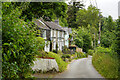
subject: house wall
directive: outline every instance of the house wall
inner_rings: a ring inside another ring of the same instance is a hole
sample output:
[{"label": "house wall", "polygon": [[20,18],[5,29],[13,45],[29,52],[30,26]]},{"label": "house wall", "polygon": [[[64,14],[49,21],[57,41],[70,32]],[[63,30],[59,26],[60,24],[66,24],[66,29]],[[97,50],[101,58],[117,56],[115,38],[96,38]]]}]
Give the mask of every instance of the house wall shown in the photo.
[{"label": "house wall", "polygon": [[65,44],[68,48],[69,46],[69,39],[68,41],[69,37],[69,33],[67,32],[66,31],[65,38]]},{"label": "house wall", "polygon": [[50,50],[50,41],[45,41],[45,44],[44,51],[49,52]]}]

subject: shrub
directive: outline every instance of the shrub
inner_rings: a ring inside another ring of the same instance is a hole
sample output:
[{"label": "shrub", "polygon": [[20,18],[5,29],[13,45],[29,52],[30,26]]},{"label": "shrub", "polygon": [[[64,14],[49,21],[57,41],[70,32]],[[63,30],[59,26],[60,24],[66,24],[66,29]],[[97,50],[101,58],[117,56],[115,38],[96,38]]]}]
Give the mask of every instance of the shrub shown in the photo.
[{"label": "shrub", "polygon": [[70,58],[71,55],[69,54],[64,54],[63,53],[62,58]]},{"label": "shrub", "polygon": [[77,58],[81,58],[86,57],[86,54],[85,54],[81,52],[76,52]]},{"label": "shrub", "polygon": [[68,46],[64,46],[63,49],[63,53],[65,54],[69,54],[70,52],[70,50],[66,47]]},{"label": "shrub", "polygon": [[[119,68],[118,61],[119,63],[117,55],[114,53],[114,55],[109,53],[110,54],[107,54],[103,53],[104,52],[107,52],[108,53],[109,51],[110,50],[106,51],[102,50],[102,51],[99,50],[98,52],[96,51],[97,52],[93,54],[92,62],[94,66],[99,73],[106,78],[118,78],[118,66]],[[99,49],[104,49],[105,48],[101,48]],[[102,53],[98,53],[99,52],[101,52],[102,52]]]},{"label": "shrub", "polygon": [[60,50],[58,50],[57,53],[58,54],[61,56],[63,55],[62,51]]},{"label": "shrub", "polygon": [[49,53],[45,55],[48,57],[56,58],[55,59],[59,67],[59,72],[60,72],[64,71],[67,67],[67,63],[62,60],[60,56],[61,55],[56,54],[52,52],[47,52]]},{"label": "shrub", "polygon": [[110,48],[98,47],[97,48],[95,52],[98,53],[111,53],[111,49]]},{"label": "shrub", "polygon": [[[13,9],[12,10],[10,9],[14,7],[13,6],[10,2],[11,5],[8,5],[6,4],[8,3],[3,3],[3,5],[5,12],[3,12],[2,25],[2,57],[2,78],[6,79],[13,78],[19,78],[21,79],[26,78],[30,76],[30,74],[27,74],[31,72],[30,64],[31,65],[32,63],[35,55],[38,54],[38,50],[42,50],[44,47],[44,39],[40,38],[41,37],[37,38],[36,35],[36,26],[31,22],[28,23],[24,21],[19,18],[21,14],[21,10],[23,9],[19,9],[23,6],[20,7],[16,7]],[[6,11],[6,10],[10,10],[10,11]],[[26,5],[22,5],[24,6]],[[9,12],[11,13],[8,13]]]},{"label": "shrub", "polygon": [[58,51],[54,50],[51,52],[58,53],[56,52]]},{"label": "shrub", "polygon": [[89,49],[88,52],[89,55],[93,55],[94,51],[94,50]]}]

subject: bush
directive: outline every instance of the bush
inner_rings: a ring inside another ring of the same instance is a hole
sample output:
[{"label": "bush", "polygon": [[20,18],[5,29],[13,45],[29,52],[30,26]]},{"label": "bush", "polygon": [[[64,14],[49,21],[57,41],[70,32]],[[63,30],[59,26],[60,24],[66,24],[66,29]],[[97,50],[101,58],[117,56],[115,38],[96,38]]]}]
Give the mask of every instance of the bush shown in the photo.
[{"label": "bush", "polygon": [[[118,66],[119,68],[118,61],[119,63],[118,59],[117,54],[114,53],[114,55],[109,53],[109,54],[106,54],[102,52],[107,52],[108,53],[109,51],[110,50],[106,51],[103,51],[106,50],[104,48],[100,48],[100,50],[98,50],[98,52],[96,51],[97,52],[93,54],[92,62],[94,66],[99,73],[106,78],[118,78]],[[104,49],[105,50],[100,51],[102,49]],[[97,53],[99,52],[100,52],[102,53]]]},{"label": "bush", "polygon": [[63,49],[63,53],[65,54],[69,54],[70,52],[70,50],[66,47],[68,46],[64,46]]},{"label": "bush", "polygon": [[98,47],[97,47],[95,52],[98,53],[111,53],[112,52],[110,48]]},{"label": "bush", "polygon": [[94,51],[94,50],[89,49],[88,51],[88,55],[93,55]]},{"label": "bush", "polygon": [[56,52],[58,51],[54,50],[51,52],[58,53]]},{"label": "bush", "polygon": [[71,55],[69,54],[64,54],[63,53],[62,58],[70,58]]},{"label": "bush", "polygon": [[57,55],[58,53],[61,57],[63,54],[61,50],[58,50]]},{"label": "bush", "polygon": [[67,63],[62,60],[60,56],[60,55],[57,54],[52,52],[48,52],[48,54],[46,54],[46,57],[50,57],[55,58],[56,61],[59,67],[59,72],[60,72],[64,71],[67,67]]},{"label": "bush", "polygon": [[82,58],[86,57],[86,54],[85,54],[81,52],[76,52],[77,58]]},{"label": "bush", "polygon": [[[19,18],[21,14],[21,9],[18,9],[21,7],[15,7],[14,9],[10,9],[14,7],[13,6],[10,2],[11,5],[7,5],[7,3],[3,3],[3,5],[5,12],[3,12],[2,25],[2,57],[2,78],[7,79],[14,78],[18,78],[22,79],[26,78],[30,76],[30,74],[27,74],[31,72],[30,64],[31,65],[32,65],[34,58],[35,55],[37,55],[39,50],[43,50],[44,46],[44,39],[40,38],[41,37],[36,37],[36,26],[31,22],[28,23]],[[24,4],[23,7],[25,6]],[[6,11],[9,10],[11,11]],[[10,7],[7,7],[8,6]],[[8,13],[9,12],[11,13]]]}]

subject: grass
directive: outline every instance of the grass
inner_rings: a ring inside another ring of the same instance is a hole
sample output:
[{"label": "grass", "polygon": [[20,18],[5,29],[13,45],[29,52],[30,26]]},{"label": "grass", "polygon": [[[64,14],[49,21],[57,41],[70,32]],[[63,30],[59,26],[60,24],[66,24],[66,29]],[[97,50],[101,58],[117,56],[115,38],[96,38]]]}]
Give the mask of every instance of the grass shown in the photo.
[{"label": "grass", "polygon": [[94,53],[93,56],[92,61],[93,65],[96,69],[103,77],[108,78],[118,78],[118,66],[119,68],[118,61],[119,63],[117,55],[113,55],[102,53]]},{"label": "grass", "polygon": [[66,70],[68,63],[64,62],[61,58],[60,55],[52,52],[47,52],[49,53],[45,56],[55,58],[56,61],[59,67],[59,72],[64,72],[62,71]]}]

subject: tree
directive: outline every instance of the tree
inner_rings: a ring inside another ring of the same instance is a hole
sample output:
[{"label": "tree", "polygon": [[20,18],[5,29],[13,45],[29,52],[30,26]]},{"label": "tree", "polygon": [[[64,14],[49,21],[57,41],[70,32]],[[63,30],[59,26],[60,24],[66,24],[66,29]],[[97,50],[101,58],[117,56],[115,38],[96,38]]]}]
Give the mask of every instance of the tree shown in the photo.
[{"label": "tree", "polygon": [[63,26],[67,26],[67,20],[66,22],[67,12],[66,14],[67,10],[67,4],[63,2],[36,2],[38,3],[34,2],[30,2],[27,8],[28,9],[23,10],[21,17],[20,15],[21,19],[25,19],[25,21],[29,20],[30,21],[34,18],[40,18],[41,17],[45,20],[53,21],[58,18],[59,18],[60,22],[60,25]]},{"label": "tree", "polygon": [[116,28],[117,25],[115,21],[114,22],[111,16],[108,17],[103,17],[101,20],[102,29],[100,30],[102,30],[101,35],[102,33],[101,38],[101,46],[104,47],[110,47],[113,43],[116,36],[116,30],[115,32]]},{"label": "tree", "polygon": [[88,52],[89,49],[91,49],[91,43],[92,39],[90,35],[90,34],[86,28],[77,28],[79,29],[75,31],[77,32],[75,39],[74,37],[75,45],[76,45],[81,48],[83,48],[84,53],[85,52]]},{"label": "tree", "polygon": [[1,4],[3,4],[2,13],[3,13],[2,24],[2,72],[2,76],[4,79],[8,79],[12,78],[14,79],[19,78],[21,79],[26,78],[30,76],[31,68],[30,66],[32,65],[34,59],[37,54],[41,54],[37,51],[42,51],[44,47],[44,39],[43,39],[40,37],[36,37],[36,30],[35,32],[36,26],[31,22],[28,23],[23,20],[19,18],[22,13],[22,11],[26,5],[26,3],[21,3],[22,6],[16,6],[16,4],[8,3],[6,2]]},{"label": "tree", "polygon": [[96,46],[97,39],[98,29],[99,15],[99,9],[98,9],[95,7],[91,5],[90,6],[89,5],[87,9],[81,9],[77,12],[76,16],[77,14],[76,22],[78,26],[82,27],[83,26],[88,29],[92,38],[92,40],[94,44],[94,49]]},{"label": "tree", "polygon": [[[69,27],[78,28],[77,24],[76,23],[76,15],[77,17],[76,13],[80,10],[79,9],[83,8],[84,5],[80,2],[76,2],[76,1],[73,2],[71,1],[69,5],[68,5],[68,9],[67,14],[68,15],[67,19],[68,25]],[[73,4],[71,5],[70,6],[71,3]]]}]

